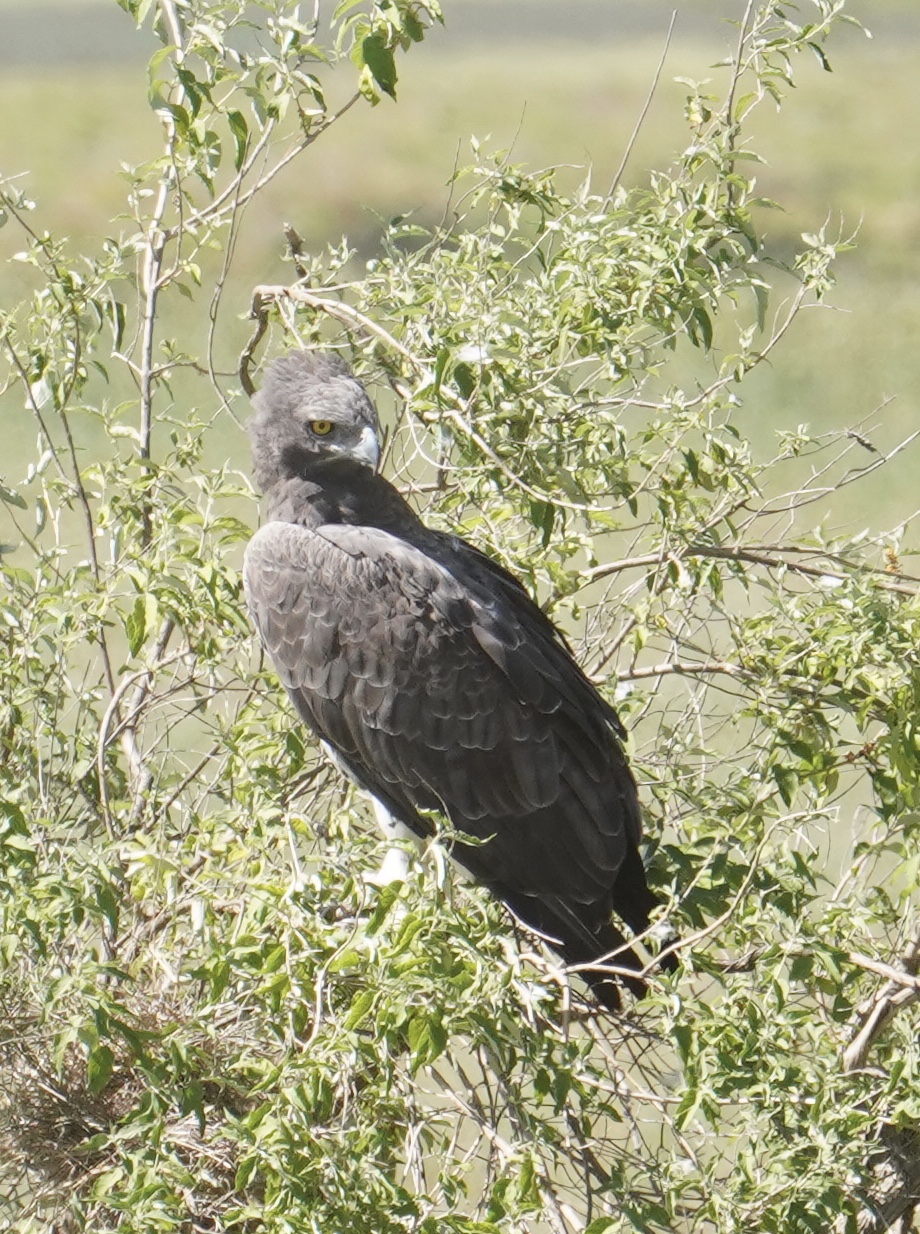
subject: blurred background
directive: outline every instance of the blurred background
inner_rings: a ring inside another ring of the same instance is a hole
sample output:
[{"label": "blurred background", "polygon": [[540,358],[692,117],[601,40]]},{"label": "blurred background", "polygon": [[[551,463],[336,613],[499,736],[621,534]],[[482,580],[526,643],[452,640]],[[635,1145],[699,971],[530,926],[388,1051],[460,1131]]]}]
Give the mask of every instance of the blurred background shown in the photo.
[{"label": "blurred background", "polygon": [[[346,236],[362,260],[373,255],[385,220],[397,214],[432,223],[443,215],[454,169],[471,161],[470,136],[532,168],[561,164],[572,188],[590,171],[593,186],[603,193],[618,167],[666,48],[662,76],[622,180],[642,184],[652,168],[665,167],[689,140],[681,113],[687,87],[674,79],[710,80],[715,95],[725,90],[726,71],[716,65],[734,49],[743,0],[444,0],[446,23],[399,63],[398,102],[356,107],[259,199],[246,220],[222,327],[234,353],[247,335],[248,289],[256,283],[289,281],[281,223],[290,221],[313,250]],[[883,450],[920,425],[920,76],[920,7],[915,0],[851,0],[846,9],[867,28],[841,27],[827,46],[832,74],[816,59],[796,65],[797,86],[782,108],[762,107],[749,142],[767,161],[757,172],[759,190],[783,206],[758,220],[774,253],[791,257],[803,231],[856,238],[856,248],[841,255],[829,305],[807,310],[771,360],[745,383],[745,404],[758,426],[856,427]],[[147,102],[145,64],[158,44],[110,0],[0,0],[0,172],[18,176],[38,207],[32,223],[91,247],[120,226],[127,186],[118,169],[157,156],[160,130]],[[920,504],[916,449],[872,487],[860,485],[860,507],[836,512],[841,531],[867,524],[878,530]],[[0,307],[7,307],[24,285],[15,265],[6,264]],[[0,258],[7,259],[23,242],[9,226],[0,233]],[[329,98],[345,98],[354,78],[349,71],[330,81]],[[814,7],[802,0],[801,21],[812,19]]]}]

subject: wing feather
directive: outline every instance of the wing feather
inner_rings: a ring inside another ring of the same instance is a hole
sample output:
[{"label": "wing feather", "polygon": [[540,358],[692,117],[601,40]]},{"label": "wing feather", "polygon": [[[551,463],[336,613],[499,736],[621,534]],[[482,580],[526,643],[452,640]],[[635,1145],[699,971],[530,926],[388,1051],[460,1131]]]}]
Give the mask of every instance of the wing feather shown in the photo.
[{"label": "wing feather", "polygon": [[338,752],[356,779],[420,835],[431,828],[419,811],[441,808],[457,829],[487,841],[483,846],[455,845],[455,855],[476,877],[508,898],[557,895],[610,912],[610,890],[628,847],[639,834],[639,816],[633,779],[614,735],[615,716],[580,673],[551,623],[500,568],[456,547],[464,542],[429,539],[415,545],[377,528],[335,524],[314,531],[289,523],[269,523],[255,535],[246,553],[244,579],[252,616],[280,677],[305,722]]}]

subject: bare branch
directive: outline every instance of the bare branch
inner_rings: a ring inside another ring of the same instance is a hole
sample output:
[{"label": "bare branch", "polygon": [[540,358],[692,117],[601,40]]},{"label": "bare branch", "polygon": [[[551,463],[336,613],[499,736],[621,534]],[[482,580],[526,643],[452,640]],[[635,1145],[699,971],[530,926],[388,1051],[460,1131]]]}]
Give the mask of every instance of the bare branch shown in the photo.
[{"label": "bare branch", "polygon": [[916,975],[920,962],[920,936],[916,936],[907,946],[896,967],[859,953],[850,953],[849,958],[852,963],[886,979],[886,985],[870,1000],[858,1009],[861,1025],[843,1052],[842,1066],[845,1071],[858,1070],[865,1066],[871,1048],[897,1012],[920,998],[920,978]]},{"label": "bare branch", "polygon": [[822,555],[839,564],[848,565],[851,572],[873,577],[882,589],[912,596],[917,594],[917,588],[908,584],[912,576],[894,575],[884,568],[850,563],[838,554],[795,545],[773,545],[767,550],[758,546],[692,544],[678,550],[648,554],[602,564],[582,571],[581,578],[585,585],[624,571],[662,565],[668,561],[693,558],[709,558],[744,562],[787,571],[816,579],[826,579],[834,573],[831,569],[789,559],[790,554]]},{"label": "bare branch", "polygon": [[698,675],[725,674],[734,676],[742,672],[741,667],[730,663],[717,661],[698,663],[676,661],[657,665],[621,670],[616,675],[616,680],[623,682],[673,675]]}]

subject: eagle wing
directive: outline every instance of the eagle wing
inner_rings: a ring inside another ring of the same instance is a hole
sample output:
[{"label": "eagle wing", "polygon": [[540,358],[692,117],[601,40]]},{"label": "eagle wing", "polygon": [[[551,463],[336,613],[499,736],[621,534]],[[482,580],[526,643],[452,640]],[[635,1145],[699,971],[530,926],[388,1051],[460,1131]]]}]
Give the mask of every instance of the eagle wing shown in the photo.
[{"label": "eagle wing", "polygon": [[266,648],[302,719],[338,753],[356,781],[417,834],[431,833],[425,811],[442,811],[456,828],[483,843],[454,843],[453,854],[472,874],[541,929],[527,905],[535,897],[561,901],[596,924],[611,912],[611,889],[641,830],[635,784],[613,731],[615,715],[588,684],[547,618],[501,567],[465,558],[456,541],[441,536],[438,555],[380,529],[336,524],[314,530],[276,521],[261,528],[248,546],[243,573],[250,610]]}]

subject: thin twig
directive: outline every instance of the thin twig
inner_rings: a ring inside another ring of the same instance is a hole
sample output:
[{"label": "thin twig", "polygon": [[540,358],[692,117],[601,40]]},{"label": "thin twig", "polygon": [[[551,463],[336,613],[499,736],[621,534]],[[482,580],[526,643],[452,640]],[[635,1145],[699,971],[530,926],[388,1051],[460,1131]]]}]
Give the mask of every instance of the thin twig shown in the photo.
[{"label": "thin twig", "polygon": [[605,208],[609,206],[615,194],[650,108],[657,89],[670,46],[677,16],[677,10],[673,10],[663,48],[645,101],[627,144],[619,165],[610,184],[604,203]]},{"label": "thin twig", "polygon": [[[653,553],[603,564],[582,571],[583,586],[626,570],[664,564],[669,558],[710,558],[742,562],[785,570],[809,577],[825,579],[834,573],[831,569],[788,559],[784,554],[807,552],[817,555],[818,550],[802,549],[797,546],[774,545],[770,551],[740,545],[734,546],[692,544],[678,551]],[[906,582],[895,581],[891,573],[883,568],[861,565],[849,565],[849,572],[871,576],[878,586],[886,590],[912,596],[917,595],[917,588]],[[842,565],[846,560],[838,554],[826,555]]]},{"label": "thin twig", "polygon": [[737,675],[742,671],[739,666],[728,662],[714,661],[699,663],[674,661],[657,665],[623,670],[616,673],[616,681],[625,682],[669,675],[701,675],[718,674]]},{"label": "thin twig", "polygon": [[[266,125],[266,131],[253,148],[252,156],[242,168],[235,181],[205,208],[190,215],[188,222],[195,225],[208,224],[213,226],[221,222],[224,216],[244,205],[257,195],[287,166],[353,107],[360,98],[360,93],[356,92],[334,113],[298,141],[270,167],[244,192],[239,192],[238,181],[248,175],[267,141],[270,125]],[[166,239],[173,239],[178,230],[176,226],[165,232]]]}]

